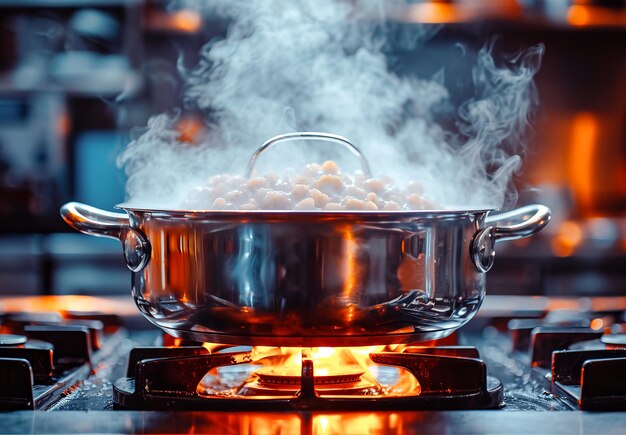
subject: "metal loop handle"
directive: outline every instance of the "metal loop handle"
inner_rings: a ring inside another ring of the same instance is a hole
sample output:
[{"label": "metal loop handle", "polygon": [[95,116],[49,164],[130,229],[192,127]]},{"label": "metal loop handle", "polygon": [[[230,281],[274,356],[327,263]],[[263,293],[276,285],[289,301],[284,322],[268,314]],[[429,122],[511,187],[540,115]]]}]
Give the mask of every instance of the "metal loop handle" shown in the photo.
[{"label": "metal loop handle", "polygon": [[373,178],[369,164],[364,156],[359,149],[346,138],[342,136],[328,133],[318,132],[294,132],[275,136],[269,139],[259,148],[255,152],[250,159],[247,165],[245,175],[248,179],[252,175],[257,160],[263,152],[280,142],[292,140],[301,140],[305,141],[320,140],[331,142],[339,143],[343,145],[358,158],[362,169],[364,173],[368,178]]},{"label": "metal loop handle", "polygon": [[526,206],[507,212],[488,216],[485,221],[487,225],[493,226],[494,236],[495,240],[512,240],[527,237],[536,233],[546,226],[551,218],[551,211],[548,207],[538,204],[535,204]]},{"label": "metal loop handle", "polygon": [[127,214],[109,212],[84,204],[76,202],[69,202],[61,207],[60,211],[61,215],[65,222],[75,229],[83,233],[96,236],[109,238],[120,239],[122,235],[122,229],[129,226],[129,219]]},{"label": "metal loop handle", "polygon": [[70,202],[61,207],[60,212],[63,219],[73,228],[85,234],[116,239],[121,241],[127,266],[132,272],[140,272],[147,264],[150,257],[151,248],[148,239],[141,230],[131,227],[129,218],[127,214],[109,212],[84,204],[76,202]]},{"label": "metal loop handle", "polygon": [[471,258],[478,271],[484,273],[490,270],[494,264],[495,256],[495,243],[499,240],[512,240],[527,237],[536,233],[546,226],[551,218],[551,212],[549,208],[543,205],[538,204],[534,204],[510,211],[489,216],[485,220],[486,227],[479,230],[474,237],[470,249]]}]

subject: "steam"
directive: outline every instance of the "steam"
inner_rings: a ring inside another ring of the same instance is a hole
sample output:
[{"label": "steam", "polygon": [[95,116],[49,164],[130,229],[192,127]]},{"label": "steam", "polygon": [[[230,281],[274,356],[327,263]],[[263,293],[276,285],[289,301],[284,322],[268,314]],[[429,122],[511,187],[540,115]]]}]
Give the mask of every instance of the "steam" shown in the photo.
[{"label": "steam", "polygon": [[[179,207],[189,190],[212,174],[229,173],[241,175],[251,154],[270,136],[293,131],[325,131],[346,136],[360,148],[369,161],[375,176],[391,175],[398,185],[416,179],[423,184],[426,195],[434,202],[449,207],[504,207],[513,205],[518,198],[510,180],[520,167],[523,137],[536,96],[532,80],[539,67],[543,46],[539,45],[497,64],[491,42],[476,54],[473,75],[474,97],[457,107],[458,127],[450,132],[436,122],[435,113],[442,107],[454,107],[441,75],[428,79],[400,76],[390,71],[385,54],[389,33],[385,32],[384,18],[395,11],[401,2],[318,0],[294,0],[287,2],[275,0],[212,0],[202,4],[207,13],[220,15],[230,20],[227,37],[204,45],[197,67],[181,71],[185,80],[184,109],[200,110],[205,116],[208,132],[200,143],[192,145],[180,141],[176,125],[179,113],[162,114],[151,119],[143,133],[130,143],[117,161],[128,173],[127,192],[129,204],[160,208]],[[314,149],[286,144],[282,150],[270,151],[266,163],[278,167],[318,160],[320,153],[348,167],[354,162],[339,150],[322,147]],[[426,29],[411,25],[411,30],[396,37],[395,43],[416,44],[430,35]]]}]

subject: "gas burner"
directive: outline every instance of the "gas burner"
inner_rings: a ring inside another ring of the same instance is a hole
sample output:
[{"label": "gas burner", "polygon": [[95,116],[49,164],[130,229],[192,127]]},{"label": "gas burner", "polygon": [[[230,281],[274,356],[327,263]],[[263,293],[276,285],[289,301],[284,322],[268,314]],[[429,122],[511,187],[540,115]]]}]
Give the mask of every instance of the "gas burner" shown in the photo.
[{"label": "gas burner", "polygon": [[302,368],[304,364],[315,364],[315,373],[313,380],[315,390],[320,396],[345,395],[359,396],[368,395],[384,395],[383,388],[369,371],[365,364],[361,365],[354,354],[349,349],[323,348],[312,351],[312,349],[268,348],[263,353],[253,348],[251,354],[252,364],[244,364],[217,368],[207,373],[199,383],[197,391],[200,396],[208,398],[227,395],[244,397],[255,396],[273,397],[294,396],[301,390],[302,380]]},{"label": "gas burner", "polygon": [[[486,364],[479,358],[476,348],[447,346],[440,351],[435,348],[407,347],[390,351],[386,348],[373,349],[369,354],[359,350],[343,348],[293,349],[278,348],[270,351],[273,355],[259,354],[258,350],[209,353],[205,346],[174,348],[136,348],[131,352],[127,376],[114,383],[113,398],[116,407],[136,409],[246,409],[252,410],[327,409],[357,410],[364,409],[470,409],[499,407],[503,399],[503,386],[497,379],[486,375]],[[345,355],[337,364],[329,365],[325,359],[332,354]],[[350,355],[359,363],[355,364]]]},{"label": "gas burner", "polygon": [[[239,391],[239,394],[243,396],[274,396],[278,395],[293,396],[297,394],[300,389],[302,381],[302,376],[276,374],[275,368],[268,367],[264,367],[255,372],[256,379],[246,383]],[[329,395],[365,395],[378,390],[374,382],[369,382],[361,377],[366,373],[363,371],[351,371],[348,367],[345,374],[323,375],[316,375],[314,378],[314,384],[316,389],[320,394]],[[199,395],[208,396],[206,389],[201,390],[202,380],[198,389]],[[357,366],[354,370],[358,370]]]},{"label": "gas burner", "polygon": [[[284,385],[289,386],[299,386],[301,383],[301,376],[292,376],[276,374],[275,372],[275,368],[262,369],[256,372],[258,379],[258,383],[265,386],[279,388]],[[314,382],[316,386],[332,385],[353,384],[359,382],[364,372],[351,373],[347,373],[338,375],[315,375]]]}]

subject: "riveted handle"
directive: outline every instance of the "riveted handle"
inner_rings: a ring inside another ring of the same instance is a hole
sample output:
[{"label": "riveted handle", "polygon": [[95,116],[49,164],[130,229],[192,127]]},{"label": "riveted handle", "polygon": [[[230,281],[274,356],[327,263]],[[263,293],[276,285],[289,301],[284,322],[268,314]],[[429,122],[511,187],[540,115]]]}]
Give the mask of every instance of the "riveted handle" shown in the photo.
[{"label": "riveted handle", "polygon": [[359,149],[346,138],[342,136],[328,133],[318,132],[296,132],[294,133],[289,133],[276,136],[269,139],[260,147],[255,152],[250,159],[247,165],[245,175],[249,178],[253,173],[256,162],[262,153],[277,144],[281,142],[297,140],[310,141],[314,141],[319,140],[338,143],[345,146],[359,161],[364,174],[369,178],[373,178],[370,168],[369,163]]},{"label": "riveted handle", "polygon": [[478,271],[483,273],[488,271],[492,268],[495,258],[495,243],[500,240],[502,241],[518,239],[530,236],[538,232],[546,226],[551,218],[551,212],[549,208],[543,205],[537,204],[533,204],[507,212],[490,215],[485,219],[486,227],[479,230],[474,237],[470,249],[471,258]]},{"label": "riveted handle", "polygon": [[96,236],[117,239],[121,241],[127,266],[132,272],[139,272],[146,266],[150,257],[150,244],[146,236],[141,230],[131,227],[128,216],[124,214],[110,212],[77,202],[70,202],[61,207],[60,212],[63,219],[73,228],[83,233]]}]

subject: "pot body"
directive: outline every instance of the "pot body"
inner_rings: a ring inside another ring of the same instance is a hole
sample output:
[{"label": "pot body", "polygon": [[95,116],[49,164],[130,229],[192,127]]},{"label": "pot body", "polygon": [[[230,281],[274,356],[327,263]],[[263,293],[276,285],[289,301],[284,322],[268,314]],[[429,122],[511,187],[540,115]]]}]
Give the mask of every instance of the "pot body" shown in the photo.
[{"label": "pot body", "polygon": [[276,346],[355,346],[430,340],[444,337],[471,319],[479,308],[485,294],[485,271],[492,265],[494,241],[500,238],[519,238],[537,231],[549,221],[549,209],[540,221],[503,227],[489,225],[488,211],[389,212],[194,212],[126,209],[128,216],[104,212],[71,202],[62,213],[70,225],[86,233],[120,238],[132,274],[132,296],[145,317],[174,336],[207,342]]},{"label": "pot body", "polygon": [[145,234],[151,245],[150,259],[144,269],[133,273],[133,296],[141,312],[153,322],[176,336],[208,341],[277,346],[361,345],[440,338],[467,322],[479,308],[485,293],[485,275],[475,268],[470,257],[470,245],[476,232],[484,225],[485,212],[456,214],[376,216],[345,213],[327,216],[304,214],[256,214],[251,216],[181,215],[130,211],[137,229]]}]

